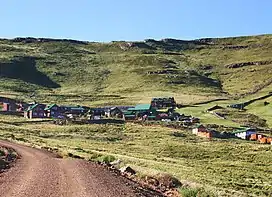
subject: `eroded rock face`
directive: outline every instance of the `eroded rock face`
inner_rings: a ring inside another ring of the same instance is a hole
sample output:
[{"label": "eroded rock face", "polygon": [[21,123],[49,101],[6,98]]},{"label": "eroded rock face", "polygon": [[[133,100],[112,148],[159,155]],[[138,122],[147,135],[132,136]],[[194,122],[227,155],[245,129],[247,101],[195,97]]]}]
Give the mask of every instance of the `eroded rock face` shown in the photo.
[{"label": "eroded rock face", "polygon": [[247,62],[237,63],[231,64],[224,66],[227,68],[239,68],[247,66],[258,65],[256,66],[260,65],[264,65],[271,64],[272,62],[272,61],[255,61],[253,62]]}]

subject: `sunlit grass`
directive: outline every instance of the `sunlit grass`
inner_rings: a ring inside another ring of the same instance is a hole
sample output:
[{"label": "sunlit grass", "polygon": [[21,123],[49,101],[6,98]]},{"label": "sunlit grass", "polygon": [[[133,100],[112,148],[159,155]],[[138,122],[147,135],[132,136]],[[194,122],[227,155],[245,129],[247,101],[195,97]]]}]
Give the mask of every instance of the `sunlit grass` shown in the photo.
[{"label": "sunlit grass", "polygon": [[[247,194],[265,195],[269,195],[271,184],[271,176],[268,172],[272,170],[269,162],[272,158],[271,153],[271,146],[240,140],[210,140],[194,136],[190,132],[183,130],[177,130],[155,126],[151,126],[147,127],[136,124],[116,125],[71,125],[61,126],[35,121],[26,121],[22,118],[17,118],[2,115],[0,118],[0,132],[1,138],[6,138],[16,140],[19,142],[27,143],[41,147],[49,147],[58,149],[64,155],[70,153],[84,157],[87,159],[95,159],[101,157],[101,155],[110,155],[122,160],[123,164],[127,164],[144,174],[170,173],[178,178],[183,182],[187,182],[197,184],[209,191],[217,193],[229,191],[234,192],[234,196],[240,196],[240,191],[243,197]],[[174,132],[182,132],[186,137],[176,137],[171,134]],[[6,122],[13,123],[15,124],[6,124]]]}]

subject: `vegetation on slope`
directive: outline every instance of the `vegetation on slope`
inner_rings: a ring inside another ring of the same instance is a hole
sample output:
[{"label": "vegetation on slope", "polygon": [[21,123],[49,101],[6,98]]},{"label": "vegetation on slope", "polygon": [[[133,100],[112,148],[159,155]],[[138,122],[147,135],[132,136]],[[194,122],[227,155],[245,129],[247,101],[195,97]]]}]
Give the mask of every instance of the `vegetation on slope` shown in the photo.
[{"label": "vegetation on slope", "polygon": [[[1,70],[0,87],[3,92],[18,92],[23,95],[36,93],[37,99],[41,99],[46,95],[58,95],[63,96],[71,94],[94,96],[95,95],[107,95],[110,99],[105,98],[104,102],[110,101],[114,103],[118,102],[123,104],[143,102],[145,98],[160,95],[174,95],[182,103],[192,103],[191,96],[196,101],[203,101],[220,97],[238,97],[258,92],[265,88],[271,91],[271,66],[272,36],[267,34],[262,36],[214,39],[203,39],[191,41],[185,41],[170,39],[166,39],[159,41],[149,39],[142,42],[124,42],[96,43],[64,40],[36,39],[28,39],[0,40],[0,66]],[[263,61],[265,64],[253,64],[231,69],[228,65],[257,61]],[[115,102],[110,96],[124,97]],[[51,96],[53,100],[58,98]]]},{"label": "vegetation on slope", "polygon": [[179,179],[183,186],[189,186],[195,188],[203,188],[209,193],[213,193],[217,196],[271,196],[271,166],[269,161],[271,161],[271,146],[243,140],[233,139],[214,139],[210,140],[198,137],[185,130],[178,130],[156,126],[151,126],[147,127],[133,124],[117,125],[68,125],[62,126],[51,124],[37,120],[26,120],[21,117],[6,116],[0,115],[0,134],[1,138],[5,138],[19,142],[42,147],[50,147],[66,155],[76,155],[93,160],[99,160],[104,156],[110,155],[121,160],[123,164],[127,164],[142,174],[155,175],[162,173],[170,173]]},{"label": "vegetation on slope", "polygon": [[[100,43],[83,42],[70,40],[61,40],[24,38],[11,40],[0,40],[0,90],[1,96],[47,103],[54,102],[62,104],[103,105],[130,105],[138,103],[149,103],[151,98],[157,96],[174,96],[178,103],[189,104],[186,108],[179,109],[179,112],[192,115],[200,118],[202,123],[238,127],[242,124],[249,123],[262,127],[271,127],[272,123],[271,97],[256,101],[247,106],[245,112],[227,109],[223,110],[227,119],[219,119],[212,114],[206,113],[207,109],[217,104],[226,108],[228,104],[244,102],[265,95],[272,90],[271,69],[272,35],[186,41],[167,39],[157,41],[149,39],[142,42],[122,42]],[[43,147],[50,147],[68,154],[79,155],[88,159],[97,159],[109,155],[118,158],[131,165],[140,172],[149,174],[166,172],[174,175],[181,180],[183,184],[197,185],[220,196],[224,195],[241,196],[253,195],[270,196],[271,178],[270,174],[271,146],[238,140],[214,140],[210,141],[193,136],[187,132],[157,127],[144,127],[132,124],[122,125],[70,125],[64,126],[50,125],[37,121],[8,116],[0,116],[0,133],[2,138],[6,138]],[[264,101],[269,101],[270,105],[264,105]],[[172,135],[178,132],[182,135]]]}]

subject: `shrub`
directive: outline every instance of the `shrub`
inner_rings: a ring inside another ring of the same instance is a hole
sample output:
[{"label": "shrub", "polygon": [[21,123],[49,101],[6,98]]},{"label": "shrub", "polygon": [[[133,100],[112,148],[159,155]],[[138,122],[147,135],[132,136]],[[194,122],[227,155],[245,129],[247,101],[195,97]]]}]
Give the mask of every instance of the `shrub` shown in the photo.
[{"label": "shrub", "polygon": [[181,186],[181,182],[176,178],[169,174],[160,174],[159,176],[158,174],[157,180],[159,181],[160,185],[168,188],[176,188]]},{"label": "shrub", "polygon": [[111,155],[106,155],[102,156],[96,159],[99,161],[102,162],[109,164],[109,163],[114,161],[117,159],[113,156]]},{"label": "shrub", "polygon": [[5,154],[6,153],[2,150],[0,150],[0,156],[4,156]]},{"label": "shrub", "polygon": [[198,195],[199,190],[198,189],[190,188],[182,188],[180,191],[182,197],[197,197]]}]

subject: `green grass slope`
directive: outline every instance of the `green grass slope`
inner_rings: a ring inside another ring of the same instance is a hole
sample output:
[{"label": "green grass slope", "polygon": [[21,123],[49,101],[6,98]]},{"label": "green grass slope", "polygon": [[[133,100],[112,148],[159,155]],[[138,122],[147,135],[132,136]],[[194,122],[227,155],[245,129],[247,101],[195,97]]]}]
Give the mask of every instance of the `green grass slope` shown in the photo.
[{"label": "green grass slope", "polygon": [[[166,39],[158,41],[150,39],[142,42],[118,42],[104,43],[84,42],[69,40],[60,40],[25,38],[19,38],[11,40],[0,39],[0,88],[2,94],[15,94],[19,97],[27,97],[35,92],[37,100],[57,101],[67,99],[67,102],[81,102],[97,104],[130,104],[149,101],[150,97],[174,95],[180,103],[191,103],[226,97],[237,98],[264,90],[268,91],[272,90],[271,80],[272,52],[272,35],[214,39],[204,39],[189,41]],[[235,63],[246,63],[238,68],[230,68]]]},{"label": "green grass slope", "polygon": [[0,115],[0,137],[39,147],[50,147],[66,155],[70,153],[92,160],[96,160],[106,155],[114,156],[122,161],[122,165],[128,165],[135,169],[141,174],[156,175],[162,173],[168,173],[173,175],[179,179],[184,186],[203,188],[209,193],[213,193],[216,196],[237,196],[241,197],[252,196],[271,196],[271,173],[272,167],[270,162],[272,158],[271,152],[272,146],[244,140],[234,139],[209,139],[198,137],[185,130],[177,130],[170,128],[165,128],[158,126],[144,126],[130,123],[123,125],[69,125],[61,126],[52,124],[38,120],[27,120],[22,117]]}]

